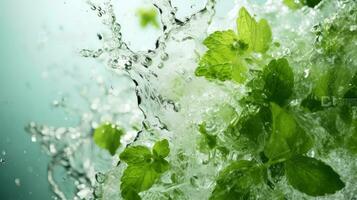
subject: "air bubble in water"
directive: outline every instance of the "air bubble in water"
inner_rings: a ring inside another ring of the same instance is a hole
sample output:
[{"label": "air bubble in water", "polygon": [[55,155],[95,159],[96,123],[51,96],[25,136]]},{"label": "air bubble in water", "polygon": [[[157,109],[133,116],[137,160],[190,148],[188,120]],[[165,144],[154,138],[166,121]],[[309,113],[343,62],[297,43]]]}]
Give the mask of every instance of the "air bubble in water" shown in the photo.
[{"label": "air bubble in water", "polygon": [[103,183],[105,181],[106,177],[106,175],[100,172],[98,172],[95,176],[96,181],[99,183]]},{"label": "air bubble in water", "polygon": [[15,185],[19,187],[20,185],[21,187],[21,180],[19,178],[15,178],[14,183],[15,181]]}]

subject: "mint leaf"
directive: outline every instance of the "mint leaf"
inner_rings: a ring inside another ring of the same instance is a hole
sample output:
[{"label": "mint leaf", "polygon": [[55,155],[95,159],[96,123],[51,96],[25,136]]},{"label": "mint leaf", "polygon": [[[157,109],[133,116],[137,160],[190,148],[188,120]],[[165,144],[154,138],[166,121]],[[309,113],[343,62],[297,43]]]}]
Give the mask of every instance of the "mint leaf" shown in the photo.
[{"label": "mint leaf", "polygon": [[[203,136],[203,141],[204,139],[203,143],[208,146],[209,149],[212,149],[216,147],[217,143],[217,137],[216,135],[212,135],[207,132],[206,128],[206,124],[205,122],[199,125],[199,131]],[[201,145],[203,145],[202,143]]]},{"label": "mint leaf", "polygon": [[263,78],[265,82],[264,88],[264,92],[266,95],[269,101],[277,103],[277,104],[282,105],[290,98],[293,92],[294,82],[294,75],[292,70],[289,65],[288,61],[284,58],[280,58],[282,59],[273,60],[264,68],[263,73]]},{"label": "mint leaf", "polygon": [[287,159],[295,155],[305,154],[312,146],[313,142],[311,138],[298,124],[295,119],[293,115],[274,103],[271,104],[272,118],[272,133],[265,147],[264,153],[270,160]]},{"label": "mint leaf", "polygon": [[[147,190],[152,187],[152,186],[156,181],[159,176],[159,175],[150,164],[145,164],[143,165],[129,165],[125,170],[122,177],[121,178],[121,188],[123,197],[128,200],[132,200],[130,198],[130,196],[136,196],[131,193],[135,193],[137,194],[140,192]],[[141,198],[135,197],[139,199]]]},{"label": "mint leaf", "polygon": [[159,141],[154,144],[153,148],[153,152],[154,156],[161,158],[164,158],[168,156],[170,151],[169,146],[168,140],[164,139],[164,140]]},{"label": "mint leaf", "polygon": [[148,25],[152,25],[153,27],[158,28],[160,27],[157,17],[157,12],[155,8],[142,8],[137,10],[137,15],[139,16],[140,22],[141,27],[147,27]]},{"label": "mint leaf", "polygon": [[122,129],[120,129],[114,125],[110,124],[104,124],[95,129],[93,137],[95,144],[104,149],[108,150],[111,155],[114,155],[117,149],[119,148],[120,144],[120,139],[124,132]]},{"label": "mint leaf", "polygon": [[120,155],[120,159],[128,164],[128,166],[125,170],[121,179],[121,194],[124,199],[129,200],[140,200],[141,198],[139,195],[140,192],[145,191],[151,188],[154,183],[160,178],[163,173],[167,171],[170,167],[169,162],[163,158],[167,157],[170,151],[168,141],[165,139],[155,143],[151,153],[150,149],[144,146],[139,146],[127,147]]},{"label": "mint leaf", "polygon": [[341,93],[347,89],[350,82],[349,81],[351,80],[352,76],[348,68],[339,66],[333,66],[335,67],[329,69],[323,76],[319,78],[314,89],[314,95],[315,95],[320,98],[323,97],[341,97],[344,95]]},{"label": "mint leaf", "polygon": [[245,49],[245,44],[239,42],[236,35],[231,29],[227,31],[218,31],[213,33],[205,39],[203,43],[210,49],[206,52],[200,60],[199,65],[195,72],[195,76],[203,76],[209,80],[216,79],[221,80],[219,81],[233,80],[241,84],[245,79],[245,75],[247,71],[247,68],[244,62],[240,59],[239,59],[238,55],[243,53]]},{"label": "mint leaf", "polygon": [[321,1],[322,0],[300,0],[300,2],[307,6],[312,8],[318,5]]},{"label": "mint leaf", "polygon": [[261,19],[258,23],[253,17],[251,17],[247,10],[243,7],[242,7],[239,12],[239,16],[237,20],[237,24],[239,36],[239,39],[243,41],[248,44],[249,51],[250,50],[256,52],[263,53],[267,51],[272,41],[272,33],[270,27],[268,23],[265,19]]},{"label": "mint leaf", "polygon": [[120,159],[130,165],[133,164],[143,164],[151,162],[152,155],[149,149],[150,148],[148,148],[144,146],[134,146],[132,147],[128,147],[119,155]]},{"label": "mint leaf", "polygon": [[298,156],[286,162],[286,172],[287,178],[290,184],[296,189],[302,192],[312,196],[322,196],[328,194],[332,194],[346,186],[341,180],[339,176],[331,167],[320,161],[313,158],[302,156]]},{"label": "mint leaf", "polygon": [[169,163],[164,159],[163,158],[159,158],[155,160],[156,161],[152,163],[152,166],[154,170],[158,173],[163,173],[167,171],[170,167]]},{"label": "mint leaf", "polygon": [[259,166],[255,162],[251,161],[241,160],[243,161],[238,161],[233,163],[224,169],[219,175],[216,182],[216,186],[212,193],[212,194],[209,200],[229,200],[246,199],[250,199],[251,194],[251,190],[256,186],[266,180],[266,169]]},{"label": "mint leaf", "polygon": [[295,10],[300,8],[304,5],[299,1],[293,0],[283,0],[283,3],[288,7],[293,10]]},{"label": "mint leaf", "polygon": [[263,107],[261,107],[257,110],[252,112],[248,111],[243,112],[243,113],[240,117],[238,124],[239,129],[239,133],[246,137],[251,141],[252,141],[257,144],[259,144],[259,142],[264,140],[264,134],[269,127],[268,127],[271,122],[271,112],[269,108]]},{"label": "mint leaf", "polygon": [[236,55],[235,49],[233,45],[238,39],[236,33],[232,30],[228,30],[224,31],[217,31],[209,35],[203,42],[203,43],[208,49],[221,51],[228,52],[232,53],[233,56]]}]

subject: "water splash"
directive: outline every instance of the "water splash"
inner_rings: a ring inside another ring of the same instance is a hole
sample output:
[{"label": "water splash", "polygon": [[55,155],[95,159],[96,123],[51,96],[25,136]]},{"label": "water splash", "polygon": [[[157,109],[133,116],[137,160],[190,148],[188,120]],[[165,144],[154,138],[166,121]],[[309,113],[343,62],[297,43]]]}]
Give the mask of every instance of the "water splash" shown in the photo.
[{"label": "water splash", "polygon": [[[229,154],[228,159],[216,152],[208,155],[196,150],[196,146],[199,140],[197,126],[207,115],[220,112],[222,108],[216,105],[230,105],[238,113],[242,110],[236,101],[246,92],[244,87],[225,82],[219,85],[193,76],[199,57],[205,50],[201,42],[212,31],[235,27],[235,20],[239,8],[243,6],[260,17],[268,20],[272,27],[275,41],[280,43],[280,48],[273,48],[269,53],[273,57],[286,56],[296,72],[304,78],[298,82],[300,91],[310,88],[306,81],[317,63],[325,65],[334,61],[318,60],[320,50],[314,45],[316,38],[313,30],[331,22],[355,8],[355,1],[324,1],[318,9],[305,8],[291,13],[280,1],[270,0],[264,2],[244,0],[235,2],[233,7],[227,12],[225,3],[219,1],[209,0],[192,2],[193,9],[189,15],[176,8],[177,1],[152,0],[152,4],[157,8],[160,14],[162,32],[156,43],[155,48],[147,51],[134,51],[123,39],[120,25],[115,14],[114,1],[88,1],[89,6],[98,16],[107,28],[107,32],[101,34],[102,47],[95,49],[84,49],[79,52],[81,56],[100,60],[109,66],[118,79],[129,79],[134,83],[128,87],[128,81],[116,86],[117,90],[103,84],[104,80],[98,80],[94,86],[99,93],[92,95],[84,91],[80,91],[87,104],[87,109],[74,111],[82,116],[77,127],[62,127],[58,128],[31,123],[27,128],[34,141],[39,141],[52,158],[48,168],[48,178],[54,192],[61,199],[121,199],[119,183],[124,166],[119,163],[119,157],[110,157],[95,146],[92,140],[92,132],[101,122],[110,121],[122,126],[128,133],[124,138],[122,148],[127,145],[136,144],[152,145],[157,139],[168,138],[172,148],[169,160],[174,168],[163,177],[161,181],[148,191],[141,193],[142,199],[208,199],[214,185],[216,175],[229,159],[240,158],[245,154],[237,152]],[[356,159],[343,151],[335,151],[321,158],[340,172],[342,177],[347,183],[346,189],[330,197],[322,197],[317,199],[352,199],[357,192],[353,186],[357,181],[357,176],[350,176],[357,168]],[[286,180],[282,180],[276,188],[288,195],[289,199],[311,198],[287,187]],[[210,128],[219,131],[229,126],[225,120],[215,119],[218,123],[213,123]],[[350,68],[356,67],[355,49],[352,53],[340,56],[350,59]],[[265,198],[268,188],[257,194],[257,199]],[[314,124],[312,130],[318,134],[322,134],[318,124]],[[351,32],[355,31],[352,24],[347,28]],[[61,184],[64,176],[67,184]],[[306,116],[307,120],[313,120],[311,116]],[[314,150],[314,156],[320,156]],[[136,98],[136,102],[131,101]]]}]

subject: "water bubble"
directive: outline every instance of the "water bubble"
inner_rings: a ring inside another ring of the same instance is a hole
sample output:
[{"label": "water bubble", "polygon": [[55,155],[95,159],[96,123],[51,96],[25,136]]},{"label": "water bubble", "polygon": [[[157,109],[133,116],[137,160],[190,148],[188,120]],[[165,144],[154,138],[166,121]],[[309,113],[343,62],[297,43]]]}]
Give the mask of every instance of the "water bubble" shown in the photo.
[{"label": "water bubble", "polygon": [[119,23],[115,23],[113,26],[113,31],[116,32],[120,32],[121,29],[121,25]]},{"label": "water bubble", "polygon": [[128,60],[124,65],[126,70],[131,70],[132,66],[132,61]]},{"label": "water bubble", "polygon": [[150,66],[152,63],[152,59],[149,57],[145,57],[145,59],[143,63],[143,65]]},{"label": "water bubble", "polygon": [[169,56],[167,53],[165,53],[161,55],[161,60],[165,61],[168,60]]},{"label": "water bubble", "polygon": [[31,141],[34,142],[38,141],[37,140],[36,135],[32,135],[31,137]]},{"label": "water bubble", "polygon": [[99,183],[104,183],[105,179],[106,179],[106,175],[100,172],[98,172],[95,176],[96,181]]},{"label": "water bubble", "polygon": [[160,69],[164,67],[164,64],[163,63],[159,63],[158,65],[158,69],[159,67]]},{"label": "water bubble", "polygon": [[21,180],[19,178],[15,178],[14,183],[15,181],[16,186],[19,186],[17,187],[21,186]]}]

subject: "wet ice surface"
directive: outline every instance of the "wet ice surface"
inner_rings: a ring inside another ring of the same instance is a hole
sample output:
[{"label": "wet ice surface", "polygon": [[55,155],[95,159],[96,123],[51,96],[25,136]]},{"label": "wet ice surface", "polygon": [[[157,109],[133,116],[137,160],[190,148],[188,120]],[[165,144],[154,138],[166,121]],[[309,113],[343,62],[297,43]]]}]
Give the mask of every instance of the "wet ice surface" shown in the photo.
[{"label": "wet ice surface", "polygon": [[[326,1],[318,9],[305,8],[292,12],[279,1],[270,0],[265,3],[245,0],[232,3],[208,1],[194,1],[176,6],[177,1],[172,1],[171,6],[167,1],[153,0],[153,4],[162,11],[161,20],[163,29],[154,45],[155,49],[148,51],[133,50],[135,47],[124,40],[131,37],[124,35],[124,26],[119,24],[120,18],[116,16],[117,3],[94,1],[90,1],[93,12],[97,14],[108,29],[102,35],[103,46],[96,49],[84,49],[79,53],[85,57],[99,59],[117,76],[118,82],[113,87],[106,84],[104,78],[96,77],[93,84],[78,91],[87,102],[87,109],[74,111],[82,118],[76,127],[54,127],[32,123],[27,128],[34,142],[39,142],[53,158],[49,166],[49,180],[53,190],[60,199],[121,199],[119,186],[122,173],[126,166],[122,164],[116,166],[119,160],[117,156],[111,157],[93,143],[92,132],[101,123],[109,121],[122,127],[128,132],[122,140],[122,145],[118,152],[122,151],[125,146],[130,144],[152,146],[155,141],[165,138],[170,141],[171,152],[168,159],[173,167],[150,190],[140,193],[144,200],[156,199],[208,199],[214,187],[216,174],[230,161],[237,158],[250,159],[251,157],[243,152],[232,152],[226,160],[219,154],[206,154],[196,150],[199,137],[197,125],[208,115],[219,111],[219,105],[231,105],[239,113],[241,109],[236,100],[244,94],[246,88],[228,82],[216,84],[194,76],[198,58],[206,50],[201,43],[208,34],[216,30],[223,30],[235,27],[235,21],[239,9],[244,6],[258,17],[267,19],[272,27],[274,41],[280,43],[280,48],[273,49],[268,53],[275,57],[286,56],[294,70],[299,81],[297,90],[305,91],[308,86],[311,73],[323,71],[324,66],[334,64],[330,59],[315,59],[320,56],[319,48],[314,45],[316,37],[313,31],[316,24],[328,24],[357,6],[351,1]],[[356,197],[357,169],[356,157],[343,150],[339,149],[329,152],[319,152],[322,143],[317,143],[309,155],[320,159],[331,166],[339,173],[346,184],[346,188],[331,196],[313,198],[296,191],[283,179],[277,185],[278,190],[286,194],[288,199],[351,199]],[[349,63],[352,70],[357,66],[355,42],[345,46],[348,53],[339,55]],[[324,132],[317,124],[315,116],[305,116],[307,120],[313,120],[313,132],[322,142],[325,138]],[[214,124],[211,128],[219,131],[227,128],[228,122],[223,120]],[[352,13],[348,30],[354,33],[357,13]],[[264,199],[266,190],[255,193],[257,199]],[[171,181],[173,176],[179,177],[176,182]],[[56,101],[53,106],[58,106],[60,102]]]}]

